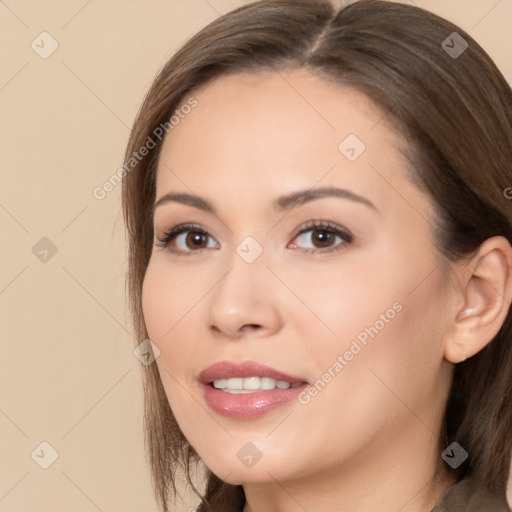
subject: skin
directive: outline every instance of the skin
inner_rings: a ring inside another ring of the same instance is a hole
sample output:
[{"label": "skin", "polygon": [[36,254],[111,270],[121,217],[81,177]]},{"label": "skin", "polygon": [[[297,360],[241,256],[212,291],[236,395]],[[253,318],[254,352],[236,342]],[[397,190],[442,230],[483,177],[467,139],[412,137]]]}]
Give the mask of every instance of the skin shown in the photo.
[{"label": "skin", "polygon": [[[162,352],[156,361],[171,408],[184,434],[206,464],[218,476],[231,484],[243,484],[248,502],[244,510],[286,512],[299,510],[421,512],[430,510],[455,477],[440,457],[437,443],[454,363],[473,355],[492,339],[505,317],[510,289],[510,245],[500,238],[491,239],[472,260],[451,268],[453,279],[446,279],[447,262],[432,243],[432,202],[405,178],[406,164],[398,149],[406,143],[387,124],[382,113],[362,94],[321,80],[305,70],[284,71],[222,77],[193,93],[199,104],[165,138],[157,173],[157,199],[170,192],[194,193],[215,205],[216,215],[173,201],[157,207],[154,216],[155,244],[144,282],[143,307],[149,335]],[[306,406],[295,400],[252,421],[226,418],[207,408],[196,377],[205,367],[217,361],[256,361],[313,383],[346,352],[357,335],[377,321],[396,302],[403,308]],[[285,213],[273,208],[274,199],[299,190],[330,186],[347,189],[371,201],[376,209],[350,199],[330,197],[304,203]],[[158,245],[165,232],[180,223],[197,223],[210,234],[203,249],[174,240],[166,249]],[[311,220],[329,221],[354,235],[350,244],[334,237],[330,252],[324,245],[313,252],[319,232],[314,230],[295,238],[296,232]],[[337,148],[347,134],[357,134],[367,149],[352,163]],[[260,244],[264,252],[250,265],[237,254],[236,247],[249,235]],[[263,454],[251,469],[240,462],[236,453],[249,441]],[[466,308],[476,311],[464,318]],[[172,253],[172,247],[188,252]],[[476,282],[477,270],[484,278]]]}]

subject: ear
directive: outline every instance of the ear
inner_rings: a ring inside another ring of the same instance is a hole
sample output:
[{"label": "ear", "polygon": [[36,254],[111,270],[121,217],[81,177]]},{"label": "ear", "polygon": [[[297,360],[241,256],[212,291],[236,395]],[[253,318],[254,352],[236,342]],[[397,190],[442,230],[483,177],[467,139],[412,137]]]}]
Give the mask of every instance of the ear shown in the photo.
[{"label": "ear", "polygon": [[444,355],[447,360],[453,363],[459,363],[476,354],[492,341],[502,326],[506,318],[512,298],[512,248],[507,240],[501,236],[497,236],[488,239],[482,243],[477,252],[464,266],[459,275],[461,287],[457,289],[458,299],[453,318],[450,323],[450,327],[445,337]]}]

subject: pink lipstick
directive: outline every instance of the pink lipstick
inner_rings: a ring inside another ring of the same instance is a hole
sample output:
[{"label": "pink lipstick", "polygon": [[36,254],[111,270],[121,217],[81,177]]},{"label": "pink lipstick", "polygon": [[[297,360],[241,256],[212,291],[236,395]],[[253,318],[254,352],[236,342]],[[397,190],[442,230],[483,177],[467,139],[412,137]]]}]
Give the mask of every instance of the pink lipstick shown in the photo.
[{"label": "pink lipstick", "polygon": [[224,416],[239,419],[250,419],[258,417],[280,406],[284,405],[297,397],[307,384],[305,379],[289,375],[262,364],[250,361],[239,364],[224,361],[216,363],[206,368],[199,374],[199,378],[206,403],[212,410]]}]

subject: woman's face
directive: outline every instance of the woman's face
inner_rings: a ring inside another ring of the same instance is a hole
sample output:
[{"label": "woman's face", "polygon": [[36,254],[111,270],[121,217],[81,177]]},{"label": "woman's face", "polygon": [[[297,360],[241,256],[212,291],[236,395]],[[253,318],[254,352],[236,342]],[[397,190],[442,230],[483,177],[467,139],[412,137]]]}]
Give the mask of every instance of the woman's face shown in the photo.
[{"label": "woman's face", "polygon": [[[156,362],[171,408],[185,436],[214,474],[231,483],[297,479],[348,467],[353,471],[406,455],[415,446],[435,446],[453,366],[443,359],[443,343],[453,302],[432,241],[431,202],[405,178],[405,162],[398,149],[401,141],[387,125],[385,115],[359,93],[323,81],[302,69],[279,72],[222,77],[194,94],[197,104],[169,133],[162,149],[157,178],[157,204],[154,215],[155,243],[143,285],[143,309],[150,338],[161,352]],[[173,228],[184,225],[182,230],[163,241]]]}]

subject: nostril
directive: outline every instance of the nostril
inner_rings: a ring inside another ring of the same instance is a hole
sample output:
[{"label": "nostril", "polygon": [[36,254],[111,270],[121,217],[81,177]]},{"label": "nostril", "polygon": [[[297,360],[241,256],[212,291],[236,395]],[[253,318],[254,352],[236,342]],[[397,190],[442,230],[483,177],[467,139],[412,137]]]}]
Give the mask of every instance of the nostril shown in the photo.
[{"label": "nostril", "polygon": [[224,329],[220,326],[214,325],[210,325],[209,329],[211,333],[216,336],[222,336],[224,335],[234,339],[244,335],[251,335],[258,336],[262,334],[266,329],[263,325],[254,323],[250,324],[244,324],[240,323],[238,327],[236,325],[231,328],[227,324]]}]

